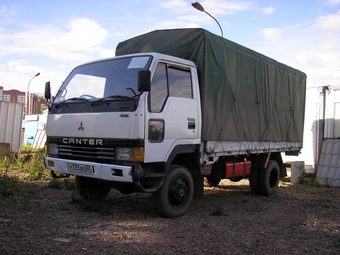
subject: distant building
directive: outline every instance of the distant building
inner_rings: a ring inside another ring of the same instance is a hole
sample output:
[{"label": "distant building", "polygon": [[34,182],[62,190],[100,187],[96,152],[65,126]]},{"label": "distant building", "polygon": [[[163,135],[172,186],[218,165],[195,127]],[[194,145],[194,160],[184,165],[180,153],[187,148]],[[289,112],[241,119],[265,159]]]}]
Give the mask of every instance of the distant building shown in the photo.
[{"label": "distant building", "polygon": [[13,89],[11,90],[4,90],[2,86],[0,86],[0,99],[1,101],[5,101],[17,103],[25,103],[25,99],[26,93],[18,90]]},{"label": "distant building", "polygon": [[[0,86],[0,101],[5,101],[17,103],[21,103],[25,104],[25,114],[27,111],[26,92],[22,92],[18,90],[13,89],[11,90],[4,90],[4,87]],[[28,115],[37,114],[42,114],[44,110],[46,110],[47,109],[46,102],[43,95],[34,93],[29,93],[29,105],[30,103],[29,111]]]},{"label": "distant building", "polygon": [[29,99],[30,105],[30,111],[29,115],[33,114],[42,114],[45,109],[47,109],[46,102],[46,100],[42,94],[40,94],[30,93],[30,101]]}]

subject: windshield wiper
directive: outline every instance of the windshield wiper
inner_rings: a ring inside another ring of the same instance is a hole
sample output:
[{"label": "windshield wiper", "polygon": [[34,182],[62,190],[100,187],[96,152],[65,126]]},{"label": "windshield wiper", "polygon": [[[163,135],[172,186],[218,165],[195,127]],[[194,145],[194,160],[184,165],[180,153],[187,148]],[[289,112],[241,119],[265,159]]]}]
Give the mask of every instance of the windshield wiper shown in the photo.
[{"label": "windshield wiper", "polygon": [[72,97],[74,98],[70,98],[65,100],[61,102],[56,104],[57,105],[53,105],[57,108],[58,108],[63,105],[67,106],[68,108],[68,105],[66,103],[73,100],[84,101],[89,101],[88,99],[81,97]]},{"label": "windshield wiper", "polygon": [[118,95],[112,95],[110,96],[104,97],[97,100],[91,103],[91,106],[93,106],[98,103],[108,99],[129,99],[134,101],[135,107],[136,105],[135,96],[133,97]]}]

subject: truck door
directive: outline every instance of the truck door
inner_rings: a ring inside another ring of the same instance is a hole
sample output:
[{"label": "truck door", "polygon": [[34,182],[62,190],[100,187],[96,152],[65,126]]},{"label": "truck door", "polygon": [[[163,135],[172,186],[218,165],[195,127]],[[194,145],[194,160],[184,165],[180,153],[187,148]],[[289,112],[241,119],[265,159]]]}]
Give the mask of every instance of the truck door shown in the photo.
[{"label": "truck door", "polygon": [[148,97],[148,106],[146,122],[145,162],[151,162],[164,161],[173,147],[179,144],[193,144],[198,137],[200,128],[199,124],[198,99],[194,97],[192,77],[191,72],[191,68],[173,64],[159,62],[156,67],[151,84],[151,90]]}]

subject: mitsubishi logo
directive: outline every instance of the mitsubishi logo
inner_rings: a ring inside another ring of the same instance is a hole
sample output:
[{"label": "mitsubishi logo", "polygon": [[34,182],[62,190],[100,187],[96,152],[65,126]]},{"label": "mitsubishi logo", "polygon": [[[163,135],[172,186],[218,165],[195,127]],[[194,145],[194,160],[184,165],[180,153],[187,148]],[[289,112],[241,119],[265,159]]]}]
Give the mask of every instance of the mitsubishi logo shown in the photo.
[{"label": "mitsubishi logo", "polygon": [[78,130],[84,130],[83,123],[81,121],[79,128],[78,126]]}]

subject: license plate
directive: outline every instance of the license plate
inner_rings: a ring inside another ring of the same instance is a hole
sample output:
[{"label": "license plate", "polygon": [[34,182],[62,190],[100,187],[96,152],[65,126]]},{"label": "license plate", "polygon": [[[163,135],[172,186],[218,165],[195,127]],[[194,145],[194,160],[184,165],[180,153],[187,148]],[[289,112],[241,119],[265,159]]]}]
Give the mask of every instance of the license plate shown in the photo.
[{"label": "license plate", "polygon": [[90,165],[79,164],[67,163],[68,169],[71,172],[87,174],[93,174],[93,167]]}]

